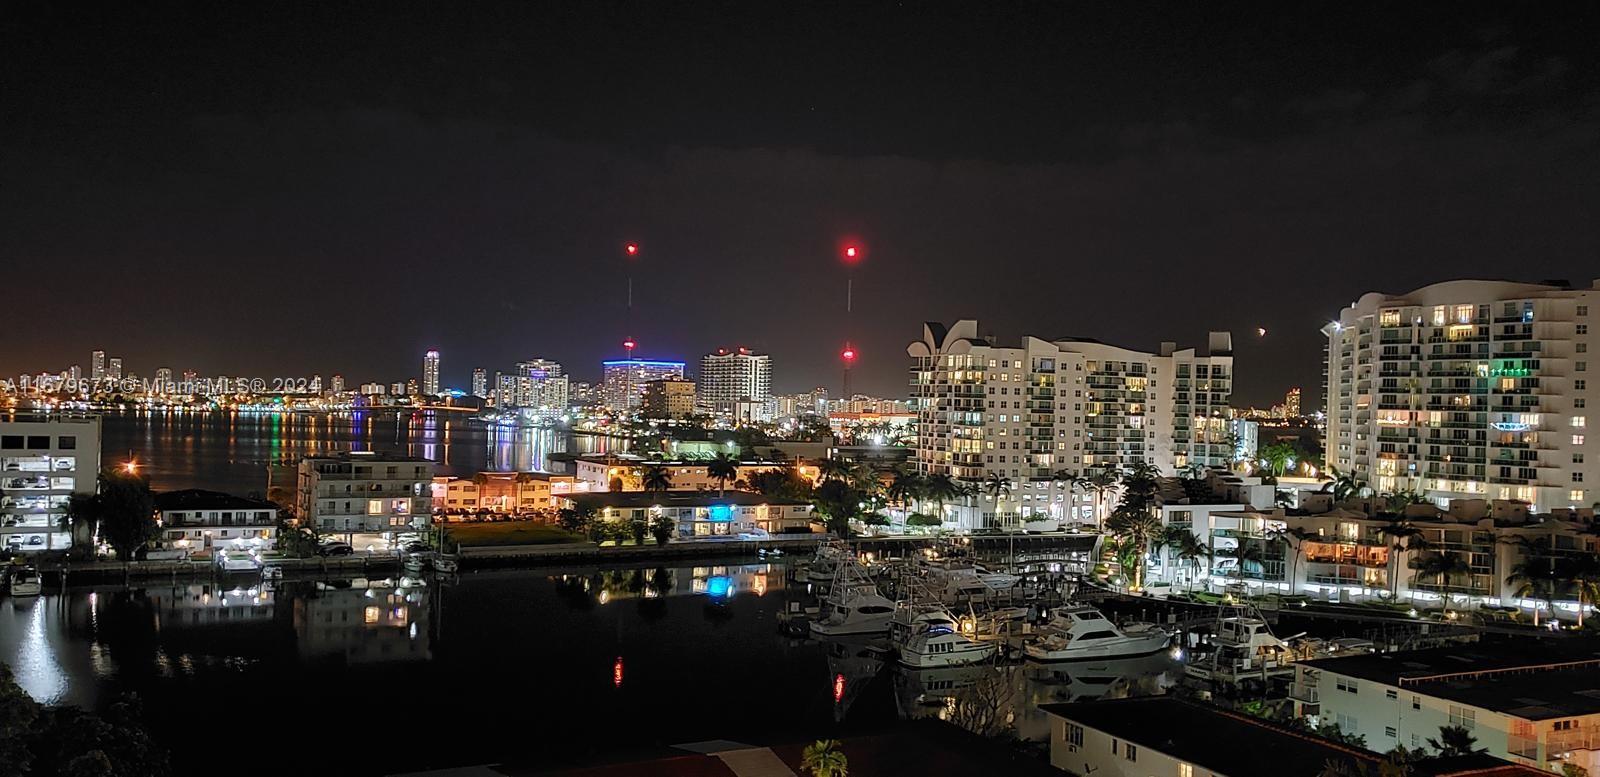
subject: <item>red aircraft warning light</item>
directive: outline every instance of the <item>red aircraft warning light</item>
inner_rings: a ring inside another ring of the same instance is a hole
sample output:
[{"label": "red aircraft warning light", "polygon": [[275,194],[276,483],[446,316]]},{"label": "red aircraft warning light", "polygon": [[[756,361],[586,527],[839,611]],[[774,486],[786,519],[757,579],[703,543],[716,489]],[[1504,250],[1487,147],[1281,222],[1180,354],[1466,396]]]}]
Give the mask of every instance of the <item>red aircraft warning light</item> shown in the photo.
[{"label": "red aircraft warning light", "polygon": [[639,246],[635,243],[627,243],[625,246],[625,253],[630,257],[637,256],[639,252]]},{"label": "red aircraft warning light", "polygon": [[847,363],[852,363],[856,358],[857,354],[853,346],[846,345],[840,356]]}]

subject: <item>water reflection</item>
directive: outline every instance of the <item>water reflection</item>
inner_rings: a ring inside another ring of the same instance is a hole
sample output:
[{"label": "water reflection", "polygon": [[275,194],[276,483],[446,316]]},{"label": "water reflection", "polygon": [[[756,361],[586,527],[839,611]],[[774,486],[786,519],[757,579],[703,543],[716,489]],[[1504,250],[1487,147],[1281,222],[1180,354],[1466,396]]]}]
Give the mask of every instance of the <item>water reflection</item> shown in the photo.
[{"label": "water reflection", "polygon": [[103,446],[109,458],[119,459],[131,453],[141,461],[157,490],[197,487],[239,493],[264,492],[272,485],[292,487],[292,464],[305,455],[352,450],[379,450],[423,457],[441,464],[440,474],[465,475],[483,471],[557,471],[549,456],[558,453],[598,453],[627,449],[629,440],[562,430],[490,425],[455,413],[359,410],[335,413],[123,412],[103,416]]}]

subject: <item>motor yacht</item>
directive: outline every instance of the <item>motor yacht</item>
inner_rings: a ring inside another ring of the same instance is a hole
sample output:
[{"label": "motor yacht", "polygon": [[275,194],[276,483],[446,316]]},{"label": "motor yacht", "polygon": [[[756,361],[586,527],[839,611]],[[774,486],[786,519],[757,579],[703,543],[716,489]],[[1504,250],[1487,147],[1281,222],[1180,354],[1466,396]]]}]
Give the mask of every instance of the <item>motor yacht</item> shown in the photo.
[{"label": "motor yacht", "polygon": [[993,656],[998,649],[995,641],[984,641],[976,638],[975,619],[960,620],[940,604],[903,604],[894,611],[889,628],[891,643],[897,650],[900,664],[913,668],[930,668],[965,665],[981,662]]},{"label": "motor yacht", "polygon": [[1172,635],[1154,624],[1132,624],[1120,627],[1114,624],[1095,608],[1088,605],[1077,604],[1058,607],[1051,610],[1049,619],[1039,632],[1024,643],[1024,653],[1028,659],[1040,661],[1067,661],[1091,659],[1102,659],[1148,655],[1166,648]]}]

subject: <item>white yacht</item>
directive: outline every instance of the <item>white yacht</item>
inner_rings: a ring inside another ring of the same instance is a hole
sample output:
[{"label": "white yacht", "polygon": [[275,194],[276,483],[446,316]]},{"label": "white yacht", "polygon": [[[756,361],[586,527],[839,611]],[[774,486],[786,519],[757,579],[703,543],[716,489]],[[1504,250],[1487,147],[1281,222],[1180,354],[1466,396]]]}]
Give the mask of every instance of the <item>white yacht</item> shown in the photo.
[{"label": "white yacht", "polygon": [[1233,608],[1223,611],[1210,638],[1210,654],[1192,658],[1185,668],[1187,676],[1230,685],[1245,680],[1254,681],[1293,674],[1296,651],[1288,641],[1275,637],[1266,621],[1245,608]]},{"label": "white yacht", "polygon": [[9,579],[9,594],[14,597],[31,597],[41,595],[43,588],[42,578],[35,568],[28,566],[11,568]]},{"label": "white yacht", "polygon": [[890,643],[897,649],[900,663],[911,668],[930,668],[965,665],[983,661],[993,656],[998,648],[995,642],[975,639],[967,630],[975,628],[971,619],[964,624],[941,605],[931,604],[905,604],[896,609],[890,623]]},{"label": "white yacht", "polygon": [[1169,633],[1153,624],[1135,624],[1124,627],[1116,626],[1094,607],[1086,605],[1067,605],[1052,609],[1050,619],[1041,629],[1040,633],[1024,642],[1024,653],[1030,659],[1041,661],[1068,661],[1090,659],[1103,659],[1147,655],[1165,649],[1170,639]]},{"label": "white yacht", "polygon": [[851,555],[846,547],[839,544],[830,543],[818,546],[815,556],[805,564],[804,572],[806,581],[813,583],[829,583],[835,578],[841,565],[851,560]]},{"label": "white yacht", "polygon": [[814,636],[830,637],[886,633],[896,608],[895,602],[881,595],[859,564],[846,560],[838,566],[827,595],[822,601],[817,618],[808,625]]},{"label": "white yacht", "polygon": [[1015,575],[993,571],[972,562],[957,560],[927,562],[923,567],[923,575],[929,588],[945,601],[958,601],[964,599],[985,598],[993,594],[1011,589],[1020,583],[1021,578]]}]

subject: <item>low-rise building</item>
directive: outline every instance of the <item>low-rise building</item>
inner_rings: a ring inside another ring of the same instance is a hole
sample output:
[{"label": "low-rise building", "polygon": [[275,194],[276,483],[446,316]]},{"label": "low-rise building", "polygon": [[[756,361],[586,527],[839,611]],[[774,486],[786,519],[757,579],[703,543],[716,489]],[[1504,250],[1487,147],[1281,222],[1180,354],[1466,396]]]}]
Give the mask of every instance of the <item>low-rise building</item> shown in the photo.
[{"label": "low-rise building", "polygon": [[575,476],[536,472],[481,472],[471,478],[447,477],[434,477],[431,489],[434,510],[447,515],[485,511],[497,514],[526,514],[558,508],[559,497],[572,493],[589,491],[589,484],[578,481]]},{"label": "low-rise building", "polygon": [[[573,465],[577,481],[585,485],[588,491],[642,491],[645,466],[660,466],[666,469],[674,490],[721,490],[723,485],[730,487],[756,473],[787,469],[798,465],[768,460],[742,460],[737,463],[735,478],[723,484],[709,474],[709,457],[656,460],[629,454],[581,456],[573,460]],[[820,478],[820,469],[815,465],[801,464],[797,466],[801,476],[814,482]]]},{"label": "low-rise building", "polygon": [[99,416],[52,415],[18,416],[0,420],[0,548],[23,553],[66,549],[73,543],[70,528],[66,526],[68,505],[71,497],[95,495],[101,463],[101,428]]},{"label": "low-rise building", "polygon": [[387,532],[427,528],[431,522],[433,462],[427,459],[362,451],[304,457],[299,463],[297,482],[296,515],[304,524],[326,533]]},{"label": "low-rise building", "polygon": [[158,535],[151,543],[152,550],[185,551],[194,556],[208,557],[214,550],[271,551],[276,543],[278,506],[271,502],[198,489],[158,493],[153,500],[160,530]]},{"label": "low-rise building", "polygon": [[1336,725],[1342,733],[1364,736],[1366,745],[1375,750],[1422,747],[1445,726],[1464,727],[1488,754],[1546,771],[1560,772],[1567,763],[1594,773],[1600,772],[1600,647],[1586,639],[1548,643],[1522,640],[1323,659],[1299,662],[1291,695],[1299,712],[1321,726]]},{"label": "low-rise building", "polygon": [[[1169,695],[1111,700],[1040,705],[1051,716],[1050,759],[1053,766],[1075,775],[1101,777],[1279,777],[1328,774],[1330,764],[1343,765],[1348,774],[1379,774],[1383,755],[1291,730],[1245,714],[1227,711]],[[1482,754],[1424,759],[1411,762],[1406,773],[1412,777],[1444,777],[1454,775],[1481,777],[1538,777],[1539,772]]]},{"label": "low-rise building", "polygon": [[565,503],[579,509],[592,509],[604,520],[625,521],[637,518],[648,520],[663,516],[674,520],[679,538],[727,536],[760,531],[775,534],[810,530],[812,506],[808,502],[777,499],[757,493],[730,490],[723,494],[705,491],[668,491],[661,494],[613,491],[601,493],[573,494],[563,498]]}]

